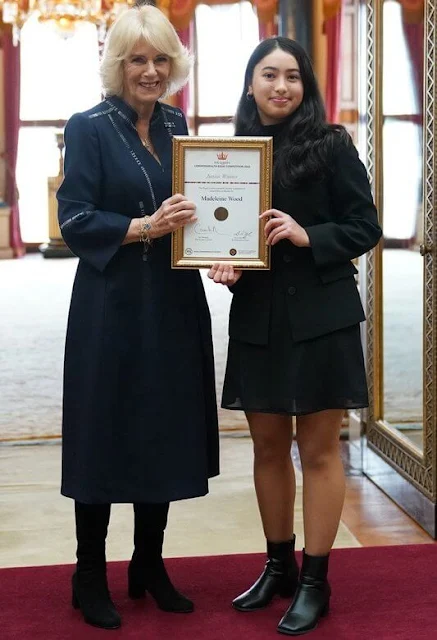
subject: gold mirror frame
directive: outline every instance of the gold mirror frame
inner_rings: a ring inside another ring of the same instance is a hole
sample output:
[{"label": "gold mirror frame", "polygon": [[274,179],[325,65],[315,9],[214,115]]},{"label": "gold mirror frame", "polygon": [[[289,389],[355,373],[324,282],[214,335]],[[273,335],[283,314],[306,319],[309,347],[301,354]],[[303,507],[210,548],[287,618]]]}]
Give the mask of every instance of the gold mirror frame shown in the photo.
[{"label": "gold mirror frame", "polygon": [[[425,0],[424,104],[424,161],[423,165],[424,177],[424,244],[423,257],[424,261],[423,390],[423,453],[383,419],[382,286],[382,245],[368,254],[366,263],[367,315],[366,354],[370,402],[367,417],[367,446],[405,478],[432,502],[437,503],[437,423],[436,408],[437,386],[437,315],[435,308],[437,301],[437,275],[435,233],[437,222],[434,218],[436,207],[436,73],[436,40],[437,0]],[[377,207],[381,212],[383,203],[382,166],[382,24],[383,0],[366,0],[367,66],[367,166]]]}]

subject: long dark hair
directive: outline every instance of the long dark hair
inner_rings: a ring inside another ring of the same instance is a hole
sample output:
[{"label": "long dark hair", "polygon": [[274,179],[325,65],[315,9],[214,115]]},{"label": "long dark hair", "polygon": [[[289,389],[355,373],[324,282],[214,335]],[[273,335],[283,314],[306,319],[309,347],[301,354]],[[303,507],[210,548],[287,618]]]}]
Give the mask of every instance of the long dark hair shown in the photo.
[{"label": "long dark hair", "polygon": [[280,141],[275,142],[274,167],[274,180],[283,186],[289,187],[308,179],[320,177],[329,169],[329,156],[339,135],[347,144],[351,144],[350,138],[342,125],[331,125],[327,123],[325,109],[309,56],[300,44],[288,38],[278,36],[266,39],[257,46],[250,57],[245,71],[244,86],[235,117],[235,134],[239,136],[262,135],[263,130],[255,100],[247,97],[248,88],[252,84],[254,69],[262,59],[276,49],[280,49],[294,57],[298,63],[304,91],[303,101],[294,113],[290,115],[281,131]]}]

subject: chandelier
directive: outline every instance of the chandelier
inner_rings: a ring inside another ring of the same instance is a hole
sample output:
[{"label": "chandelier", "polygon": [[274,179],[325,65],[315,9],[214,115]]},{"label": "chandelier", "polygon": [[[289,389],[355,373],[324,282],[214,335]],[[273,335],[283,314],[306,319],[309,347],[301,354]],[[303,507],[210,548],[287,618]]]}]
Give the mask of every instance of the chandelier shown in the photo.
[{"label": "chandelier", "polygon": [[0,0],[0,14],[4,24],[12,24],[14,41],[15,45],[19,40],[21,30],[24,24],[31,16],[36,15],[38,21],[52,24],[60,34],[66,37],[73,34],[77,22],[88,22],[96,25],[100,41],[103,41],[107,30],[121,12],[135,4],[136,0]]}]

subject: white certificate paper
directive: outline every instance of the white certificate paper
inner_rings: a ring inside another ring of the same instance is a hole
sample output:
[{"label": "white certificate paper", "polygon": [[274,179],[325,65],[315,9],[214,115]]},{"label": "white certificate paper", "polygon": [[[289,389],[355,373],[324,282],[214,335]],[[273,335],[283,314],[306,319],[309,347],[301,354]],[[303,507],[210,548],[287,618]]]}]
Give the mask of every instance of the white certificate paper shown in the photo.
[{"label": "white certificate paper", "polygon": [[180,192],[196,204],[197,222],[187,225],[173,235],[173,266],[187,268],[209,266],[216,262],[229,262],[241,268],[269,269],[269,252],[265,242],[263,230],[265,221],[260,221],[259,214],[271,207],[271,138],[199,138],[176,136],[175,141],[176,150],[173,171],[173,193]]}]

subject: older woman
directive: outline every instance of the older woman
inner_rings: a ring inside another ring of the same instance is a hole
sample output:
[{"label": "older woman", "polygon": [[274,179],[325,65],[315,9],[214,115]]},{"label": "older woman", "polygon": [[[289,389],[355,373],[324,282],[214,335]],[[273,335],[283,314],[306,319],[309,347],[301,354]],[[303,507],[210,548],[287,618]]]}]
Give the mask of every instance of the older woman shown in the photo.
[{"label": "older woman", "polygon": [[195,205],[180,194],[171,196],[172,135],[188,133],[183,112],[158,101],[179,89],[186,82],[191,60],[166,16],[150,5],[123,12],[108,34],[101,70],[106,99],[96,107],[72,117],[66,127],[65,179],[58,192],[60,225],[65,242],[80,259],[73,289],[66,341],[64,381],[62,494],[75,500],[77,547],[77,567],[72,579],[73,606],[80,609],[87,622],[100,627],[117,628],[121,620],[110,597],[106,575],[105,544],[111,503],[134,503],[134,552],[128,570],[129,594],[134,599],[149,592],[164,611],[191,612],[194,604],[174,589],[162,562],[162,545],[170,501],[206,495],[209,478],[218,474],[218,434],[210,319],[199,272],[171,270],[170,257],[170,232],[195,220]]}]

